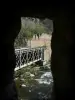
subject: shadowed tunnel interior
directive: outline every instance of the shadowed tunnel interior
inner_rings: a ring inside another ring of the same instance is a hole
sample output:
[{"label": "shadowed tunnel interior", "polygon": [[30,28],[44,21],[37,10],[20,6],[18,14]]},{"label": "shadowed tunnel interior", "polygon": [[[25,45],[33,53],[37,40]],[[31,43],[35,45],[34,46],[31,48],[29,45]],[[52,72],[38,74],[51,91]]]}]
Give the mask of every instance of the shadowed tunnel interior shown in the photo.
[{"label": "shadowed tunnel interior", "polygon": [[1,24],[2,28],[1,29],[2,31],[0,39],[1,47],[1,52],[0,59],[1,57],[0,64],[1,68],[0,69],[0,78],[1,82],[0,89],[0,95],[1,95],[0,99],[5,100],[18,100],[16,89],[13,78],[14,70],[16,62],[16,60],[14,50],[14,41],[18,34],[20,30],[21,26],[21,22],[20,20],[21,16],[27,17],[25,16],[36,17],[41,18],[41,19],[46,17],[52,19],[53,21],[54,27],[54,31],[52,34],[51,47],[52,51],[51,62],[51,68],[54,81],[54,85],[53,92],[55,98],[52,99],[55,100],[64,100],[70,98],[72,99],[74,97],[75,99],[75,83],[74,78],[75,80],[74,69],[74,49],[74,30],[75,18],[73,9],[70,9],[66,7],[59,7],[58,9],[54,8],[54,10],[52,5],[50,8],[43,8],[45,7],[39,8],[41,7],[37,8],[38,7],[32,8],[25,7],[19,8],[21,7],[10,6],[9,8],[3,9],[5,10],[1,12],[7,12],[3,14],[2,13]]}]

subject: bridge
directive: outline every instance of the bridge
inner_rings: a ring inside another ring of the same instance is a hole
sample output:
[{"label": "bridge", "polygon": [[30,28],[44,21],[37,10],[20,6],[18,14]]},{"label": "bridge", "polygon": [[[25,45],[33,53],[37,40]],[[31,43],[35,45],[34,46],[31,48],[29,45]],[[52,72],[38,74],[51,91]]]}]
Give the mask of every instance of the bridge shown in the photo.
[{"label": "bridge", "polygon": [[43,45],[42,47],[30,48],[25,48],[15,49],[16,61],[16,66],[15,71],[16,71],[22,68],[27,66],[38,62],[41,61],[43,62],[44,58],[44,51],[45,47]]}]

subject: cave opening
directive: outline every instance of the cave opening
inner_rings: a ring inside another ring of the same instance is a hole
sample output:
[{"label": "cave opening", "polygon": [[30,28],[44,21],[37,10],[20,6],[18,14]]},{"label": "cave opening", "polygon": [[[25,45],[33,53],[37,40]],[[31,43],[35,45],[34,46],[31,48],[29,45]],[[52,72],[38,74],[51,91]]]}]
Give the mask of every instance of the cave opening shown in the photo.
[{"label": "cave opening", "polygon": [[42,19],[30,17],[21,17],[21,28],[19,33],[15,40],[14,44],[16,59],[16,66],[15,70],[14,79],[16,83],[16,85],[18,92],[19,98],[22,99],[34,100],[39,99],[39,100],[44,99],[46,100],[51,98],[52,89],[53,85],[53,79],[51,71],[51,40],[53,29],[53,21],[47,18]]}]

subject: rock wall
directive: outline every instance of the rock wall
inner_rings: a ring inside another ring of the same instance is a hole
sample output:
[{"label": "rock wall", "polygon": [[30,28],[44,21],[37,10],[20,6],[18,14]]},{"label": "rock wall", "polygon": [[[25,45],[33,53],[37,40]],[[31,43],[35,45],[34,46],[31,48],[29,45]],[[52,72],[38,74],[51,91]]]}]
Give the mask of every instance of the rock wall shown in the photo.
[{"label": "rock wall", "polygon": [[42,34],[38,40],[38,38],[37,36],[35,40],[35,35],[31,41],[29,39],[28,44],[29,48],[30,46],[31,44],[31,48],[42,46],[46,46],[46,50],[44,52],[44,59],[45,61],[49,61],[51,57],[51,37],[53,36],[46,34]]},{"label": "rock wall", "polygon": [[54,31],[52,35],[51,47],[52,49],[51,63],[51,67],[54,80],[54,86],[57,100],[63,100],[72,99],[74,97],[75,99],[74,94],[75,93],[74,90],[75,86],[74,85],[74,71],[73,73],[74,67],[73,56],[74,50],[73,45],[74,47],[74,38],[73,23],[74,23],[72,19],[71,20],[71,16],[70,14],[72,13],[63,12],[59,14],[54,20]]},{"label": "rock wall", "polygon": [[[2,6],[6,8],[3,11],[3,7],[2,10],[1,17],[2,17],[0,22],[1,26],[2,33],[1,34],[0,41],[1,45],[1,52],[0,59],[1,57],[0,63],[1,67],[0,72],[1,85],[0,86],[0,99],[3,100],[17,100],[16,90],[15,89],[12,85],[13,81],[11,80],[13,80],[15,64],[16,60],[15,61],[14,44],[14,40],[18,34],[18,33],[20,29],[20,24],[21,26],[20,20],[21,16],[39,17],[40,18],[49,17],[47,18],[53,19],[54,27],[54,31],[52,35],[51,50],[52,48],[51,65],[51,66],[54,82],[55,100],[63,100],[67,99],[74,100],[75,98],[75,77],[74,70],[75,72],[74,64],[75,66],[74,56],[75,52],[74,45],[74,39],[75,27],[74,29],[75,20],[74,9],[71,8],[71,4],[69,7],[69,9],[67,5],[65,7],[61,5],[62,6],[58,6],[53,9],[54,7],[54,2],[52,6],[51,4],[49,9],[49,7],[44,7],[41,9],[42,8],[35,6],[37,7],[32,8],[32,9],[25,6],[25,3],[22,7],[18,5],[19,4],[13,6],[11,5],[7,7],[7,3],[5,7],[4,5]],[[9,93],[9,97],[7,97],[7,94]],[[14,92],[10,92],[12,89],[13,91]],[[5,24],[6,26],[3,25]],[[6,15],[5,13],[6,11]],[[6,91],[7,89],[8,91]],[[10,87],[12,88],[9,88]]]}]

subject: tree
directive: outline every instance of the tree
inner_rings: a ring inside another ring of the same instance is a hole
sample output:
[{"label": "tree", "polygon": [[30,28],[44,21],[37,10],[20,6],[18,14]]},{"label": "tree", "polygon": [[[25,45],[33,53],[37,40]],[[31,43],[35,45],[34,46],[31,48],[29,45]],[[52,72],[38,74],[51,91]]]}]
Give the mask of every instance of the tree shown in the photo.
[{"label": "tree", "polygon": [[40,24],[36,23],[36,26],[34,30],[33,29],[35,37],[38,36],[38,38],[44,33],[46,32],[45,27],[44,28],[43,24],[39,23]]},{"label": "tree", "polygon": [[[35,34],[35,39],[37,35],[38,39],[42,34],[43,33],[47,33],[49,30],[49,28],[47,26],[48,20],[44,20],[42,23],[39,19],[35,18],[37,19],[33,18],[35,19],[29,18],[21,18],[21,29],[18,36],[15,41],[15,45],[14,43],[15,47],[23,47],[27,46],[27,41],[30,40],[30,42],[33,37]],[[48,30],[46,29],[48,28]]]}]

